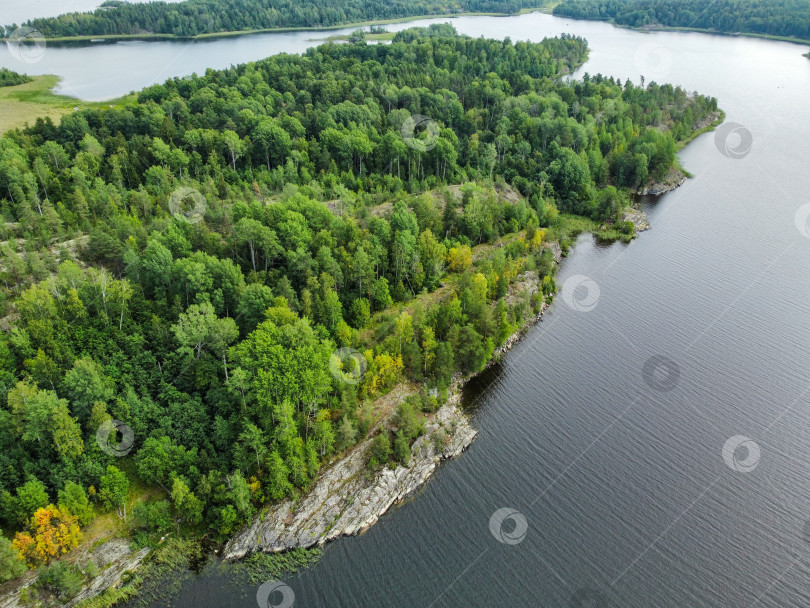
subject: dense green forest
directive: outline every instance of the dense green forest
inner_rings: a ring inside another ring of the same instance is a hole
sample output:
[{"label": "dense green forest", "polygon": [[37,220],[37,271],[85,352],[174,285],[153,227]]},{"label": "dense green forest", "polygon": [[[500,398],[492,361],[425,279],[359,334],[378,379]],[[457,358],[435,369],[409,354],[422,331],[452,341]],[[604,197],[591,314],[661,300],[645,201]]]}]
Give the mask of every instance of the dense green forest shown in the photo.
[{"label": "dense green forest", "polygon": [[26,75],[17,73],[6,68],[0,68],[0,87],[10,86],[14,86],[32,81],[32,78]]},{"label": "dense green forest", "polygon": [[[440,0],[344,0],[326,3],[313,0],[276,0],[270,6],[266,0],[187,0],[181,3],[150,2],[145,4],[132,4],[115,0],[109,0],[93,13],[72,13],[53,18],[35,19],[27,23],[48,38],[82,35],[134,34],[155,33],[186,36],[220,32],[299,27],[325,27],[371,20],[384,20],[426,15],[444,15],[468,12],[515,13],[524,8],[533,8],[544,4],[539,0],[462,0],[449,4]],[[6,33],[10,34],[15,27],[7,25]]]},{"label": "dense green forest", "polygon": [[[307,490],[322,465],[366,436],[374,420],[371,401],[405,379],[424,385],[422,396],[400,404],[391,431],[376,437],[370,467],[408,461],[411,441],[423,431],[421,417],[442,402],[453,375],[480,371],[497,346],[555,291],[551,253],[543,242],[561,236],[573,213],[611,224],[617,220],[630,190],[670,171],[677,141],[691,135],[696,124],[717,110],[716,100],[650,82],[645,88],[598,75],[567,83],[558,78],[586,60],[587,43],[569,36],[530,43],[464,38],[445,25],[399,33],[391,45],[334,44],[148,87],[126,108],[75,111],[56,125],[47,119],[0,138],[0,212],[3,216],[0,270],[0,521],[12,542],[0,535],[1,578],[47,563],[79,543],[85,527],[100,514],[117,513],[137,542],[146,544],[170,529],[226,537],[266,503]],[[536,297],[508,297],[511,283],[527,272],[543,285]],[[46,589],[52,580],[80,576],[54,564],[39,577]],[[123,421],[133,434],[118,433],[113,420]],[[356,349],[344,360],[334,354],[338,348]]]},{"label": "dense green forest", "polygon": [[618,24],[639,27],[650,25],[705,29],[728,33],[746,33],[793,37],[810,41],[810,0],[719,0],[708,2],[696,0],[564,0],[554,8],[554,15],[586,19],[609,20]]}]

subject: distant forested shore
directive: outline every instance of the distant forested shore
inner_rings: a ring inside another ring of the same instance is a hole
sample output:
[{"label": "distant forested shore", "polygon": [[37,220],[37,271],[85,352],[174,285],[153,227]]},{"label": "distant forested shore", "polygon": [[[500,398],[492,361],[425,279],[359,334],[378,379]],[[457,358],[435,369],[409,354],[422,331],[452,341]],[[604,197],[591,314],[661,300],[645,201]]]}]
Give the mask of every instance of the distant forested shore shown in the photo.
[{"label": "distant forested shore", "polygon": [[[33,19],[26,24],[47,38],[65,38],[81,36],[127,36],[160,35],[191,37],[207,34],[293,28],[319,28],[353,24],[369,21],[394,20],[420,16],[434,16],[473,13],[514,14],[524,9],[542,6],[545,0],[463,0],[450,4],[436,0],[341,0],[337,2],[324,3],[313,0],[276,0],[270,7],[265,0],[187,0],[181,3],[152,2],[143,4],[132,4],[115,0],[107,0],[97,11],[84,13],[74,12],[56,17]],[[18,24],[6,24],[5,35],[10,36]]]},{"label": "distant forested shore", "polygon": [[810,0],[780,0],[773,2],[762,0],[723,0],[712,2],[692,0],[564,0],[552,10],[554,15],[583,19],[609,21],[619,25],[634,27],[660,26],[668,28],[679,28],[714,31],[722,33],[740,33],[764,36],[793,38],[805,41],[810,40]]}]

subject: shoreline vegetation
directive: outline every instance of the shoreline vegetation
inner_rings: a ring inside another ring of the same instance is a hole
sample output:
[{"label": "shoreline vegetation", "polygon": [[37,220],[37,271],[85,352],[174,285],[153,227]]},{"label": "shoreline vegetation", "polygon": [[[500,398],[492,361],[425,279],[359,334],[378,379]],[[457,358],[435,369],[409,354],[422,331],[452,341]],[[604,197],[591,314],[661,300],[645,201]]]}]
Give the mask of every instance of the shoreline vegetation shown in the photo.
[{"label": "shoreline vegetation", "polygon": [[776,7],[763,0],[742,0],[717,4],[708,4],[699,0],[679,0],[675,3],[662,0],[562,0],[552,10],[553,15],[564,18],[603,21],[615,26],[650,32],[657,31],[690,32],[731,36],[760,38],[804,45],[810,44],[810,6],[802,0],[789,0]]},{"label": "shoreline vegetation", "polygon": [[[696,33],[729,37],[757,38],[766,40],[787,42],[803,46],[810,46],[810,39],[805,39],[787,36],[746,32],[728,32],[720,30],[705,28],[674,26],[668,26],[656,23],[636,26],[619,23],[609,18],[600,19],[588,17],[578,17],[561,14],[552,14],[560,18],[582,21],[599,21],[620,28],[644,33],[665,32]],[[809,57],[810,53],[803,55]]]},{"label": "shoreline vegetation", "polygon": [[111,100],[100,102],[90,102],[52,92],[60,81],[60,77],[53,75],[32,76],[27,83],[0,87],[0,136],[13,129],[21,129],[37,120],[48,118],[56,122],[64,116],[76,111],[89,108],[100,109],[112,107],[121,107],[137,98],[134,94]]},{"label": "shoreline vegetation", "polygon": [[[47,36],[30,38],[27,42],[44,41],[48,44],[69,44],[80,42],[89,44],[100,43],[111,43],[121,41],[177,41],[184,42],[272,33],[285,33],[305,31],[326,32],[342,29],[371,27],[413,22],[428,19],[452,18],[472,16],[507,17],[537,12],[551,14],[559,0],[548,0],[535,6],[519,8],[518,10],[503,12],[472,11],[429,13],[391,18],[372,18],[338,23],[331,25],[307,25],[288,27],[257,28],[240,30],[230,30],[211,32],[203,32],[192,35],[182,35],[171,33],[148,32],[129,34],[79,34],[67,36]],[[0,41],[6,41],[14,31],[14,27],[6,26],[6,36],[0,36]],[[57,20],[64,16],[47,18],[48,21]],[[337,40],[344,38],[338,35]]]},{"label": "shoreline vegetation", "polygon": [[[451,18],[467,16],[507,17],[525,13],[522,11],[517,13],[489,13],[483,12],[449,13],[434,15],[423,15],[390,19],[372,20],[341,24],[330,26],[265,28],[205,33],[189,36],[156,33],[128,34],[78,35],[77,36],[32,38],[31,41],[44,41],[48,44],[57,45],[67,43],[85,42],[89,45],[96,43],[111,43],[121,41],[175,41],[184,42],[236,37],[272,33],[288,33],[305,31],[322,32],[328,32],[341,29],[371,27],[413,22],[426,19],[439,18]],[[525,12],[542,12],[550,14],[550,8],[539,8],[535,9],[526,9]],[[341,40],[348,40],[347,36],[335,36],[328,39]],[[0,38],[0,41],[7,41],[7,38]]]},{"label": "shoreline vegetation", "polygon": [[[721,118],[716,99],[651,82],[645,87],[594,74],[572,83],[560,78],[586,61],[587,41],[567,35],[534,43],[473,39],[438,24],[397,33],[391,45],[326,44],[299,55],[283,55],[148,87],[118,107],[88,107],[66,114],[58,125],[46,118],[0,137],[0,211],[5,219],[0,250],[0,292],[6,330],[0,335],[0,557],[16,567],[0,596],[2,607],[18,605],[21,585],[28,600],[66,604],[89,589],[105,592],[82,606],[100,608],[135,593],[160,594],[157,581],[182,569],[199,569],[213,550],[246,556],[259,535],[269,550],[289,549],[364,528],[426,481],[441,459],[460,453],[476,434],[457,406],[459,382],[478,373],[514,344],[554,297],[556,264],[583,231],[607,241],[630,241],[647,221],[632,205],[635,192],[654,181],[671,187],[678,144]],[[245,568],[252,573],[311,563],[317,552],[246,557]],[[113,420],[130,429],[132,441],[123,453],[111,449]],[[113,538],[128,541],[119,554],[133,568],[108,567]]]},{"label": "shoreline vegetation", "polygon": [[[254,35],[268,33],[283,33],[305,31],[330,32],[338,29],[361,28],[413,22],[417,20],[474,16],[507,17],[535,12],[539,12],[565,18],[605,22],[615,26],[643,32],[689,32],[736,37],[747,37],[786,42],[802,45],[810,45],[810,39],[787,35],[747,31],[728,31],[723,29],[691,26],[669,25],[654,21],[641,24],[633,24],[623,23],[610,16],[584,16],[573,14],[566,6],[566,0],[548,0],[532,7],[524,7],[517,10],[500,12],[472,11],[433,13],[384,19],[373,18],[339,23],[332,25],[259,28],[213,32],[204,32],[193,35],[181,35],[170,33],[159,33],[147,32],[132,34],[81,34],[66,36],[47,36],[41,39],[47,43],[56,45],[82,43],[93,44],[123,41],[193,41]],[[394,34],[367,34],[367,40],[390,40]],[[348,35],[326,37],[326,40],[342,41],[350,39]],[[9,34],[15,30],[9,27],[5,30]],[[65,16],[48,18],[48,20],[55,20]],[[7,37],[0,37],[0,41],[7,41]],[[574,0],[582,4],[583,0]]]}]

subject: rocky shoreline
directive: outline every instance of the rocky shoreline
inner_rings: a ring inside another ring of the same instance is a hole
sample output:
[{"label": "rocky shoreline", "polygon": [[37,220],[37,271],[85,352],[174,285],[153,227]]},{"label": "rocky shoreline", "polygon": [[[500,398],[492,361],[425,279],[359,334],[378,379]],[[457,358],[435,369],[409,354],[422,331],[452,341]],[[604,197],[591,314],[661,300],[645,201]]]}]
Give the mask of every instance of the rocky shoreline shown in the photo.
[{"label": "rocky shoreline", "polygon": [[240,559],[255,551],[271,553],[297,548],[319,546],[341,536],[358,534],[369,528],[395,503],[401,501],[424,484],[442,460],[456,457],[471,444],[477,433],[459,407],[460,393],[455,392],[427,423],[425,433],[416,440],[412,448],[412,457],[408,466],[399,466],[395,469],[384,468],[374,473],[368,471],[367,462],[371,439],[367,439],[351,450],[349,454],[323,471],[309,493],[297,505],[289,499],[274,506],[226,544],[223,554],[225,560]]},{"label": "rocky shoreline", "polygon": [[[125,572],[132,571],[138,568],[149,552],[150,548],[144,548],[138,551],[130,550],[130,540],[117,538],[106,542],[88,551],[78,553],[70,557],[77,563],[91,561],[96,564],[99,574],[83,587],[81,592],[64,605],[67,608],[72,608],[87,600],[94,598],[108,589],[120,585]],[[22,578],[11,581],[13,586],[9,588],[0,588],[0,608],[24,608],[30,604],[24,603],[21,594],[36,582],[36,571],[31,570]]]},{"label": "rocky shoreline", "polygon": [[[371,438],[365,439],[337,461],[324,468],[310,491],[296,501],[288,500],[275,505],[226,543],[221,555],[225,561],[239,560],[256,551],[275,553],[293,549],[320,546],[339,537],[359,534],[371,527],[393,505],[401,502],[424,485],[442,461],[459,456],[474,440],[478,433],[460,406],[462,387],[472,378],[458,375],[454,379],[447,402],[426,420],[426,432],[414,442],[409,465],[372,472],[366,467]],[[135,571],[149,554],[148,548],[132,552],[126,539],[114,539],[74,557],[81,561],[94,560],[100,572],[67,606],[72,608],[120,584],[125,572]],[[25,608],[19,593],[34,584],[37,574],[31,570],[26,576],[0,588],[0,608]],[[488,368],[521,340],[531,326],[542,320],[547,305],[544,301],[539,312],[532,316],[497,349],[484,368]],[[509,288],[508,299],[524,293],[530,296],[539,291],[540,284],[535,273],[527,272]],[[383,398],[399,400],[417,392],[417,388],[402,384]],[[553,242],[546,245],[552,250],[556,264],[563,258],[559,243]],[[388,420],[383,418],[377,425],[386,425]]]},{"label": "rocky shoreline", "polygon": [[634,206],[627,209],[623,212],[621,219],[623,221],[629,221],[633,223],[636,234],[637,233],[650,229],[650,225],[645,212],[639,208]]},{"label": "rocky shoreline", "polygon": [[[478,433],[460,406],[462,388],[472,377],[456,376],[447,401],[427,419],[425,433],[413,443],[410,464],[371,472],[367,466],[371,437],[365,439],[340,459],[324,468],[309,493],[295,500],[289,499],[273,506],[226,543],[220,557],[227,561],[237,560],[256,552],[276,553],[298,548],[311,548],[341,537],[359,534],[371,527],[392,505],[400,503],[424,485],[442,461],[459,456],[474,440]],[[102,593],[107,589],[119,586],[124,572],[136,570],[149,553],[147,548],[132,552],[126,539],[113,539],[80,556],[84,560],[92,559],[98,565],[100,573],[67,606],[71,608]],[[493,354],[483,369],[491,367],[523,338],[531,327],[541,320],[548,306],[544,301],[538,313],[526,320]],[[0,608],[25,608],[19,593],[36,582],[33,570],[10,589],[0,589]],[[510,287],[507,299],[524,294],[533,295],[539,291],[540,283],[535,273],[528,271]],[[417,388],[401,385],[385,396],[399,400],[417,392]],[[552,242],[546,245],[552,250],[556,265],[563,259],[559,243]],[[377,424],[387,425],[387,418]]]},{"label": "rocky shoreline", "polygon": [[[413,443],[409,465],[372,472],[366,467],[372,438],[365,439],[340,459],[324,468],[309,493],[295,500],[289,499],[272,506],[226,543],[221,555],[225,561],[239,560],[255,552],[277,553],[293,549],[320,546],[339,537],[360,534],[376,523],[389,509],[417,491],[427,482],[441,462],[458,456],[471,445],[478,433],[460,407],[462,387],[472,378],[457,376],[453,382],[448,399],[426,422],[426,432]],[[100,573],[67,606],[74,607],[120,584],[124,572],[136,570],[149,553],[148,548],[135,552],[130,550],[128,540],[114,539],[85,554],[82,559],[91,559],[97,563]],[[541,320],[548,306],[544,301],[539,312],[528,319],[495,351],[483,369],[491,367],[523,338],[531,327]],[[0,608],[24,608],[19,592],[34,584],[35,577],[32,571],[12,589],[0,591]],[[538,292],[540,285],[535,273],[527,272],[510,287],[507,300],[526,293],[530,296]],[[633,222],[638,233],[650,227],[645,214],[639,208],[629,208],[623,218]],[[402,386],[388,394],[398,400],[417,393],[415,389]],[[546,244],[553,252],[555,264],[561,263],[562,255],[559,243]],[[384,425],[388,422],[384,419],[377,424]]]},{"label": "rocky shoreline", "polygon": [[679,169],[672,168],[666,178],[660,181],[653,181],[645,185],[644,187],[637,190],[637,194],[642,195],[650,195],[657,196],[674,190],[683,184],[687,179],[687,175]]},{"label": "rocky shoreline", "polygon": [[[470,377],[459,377],[454,380],[447,402],[427,420],[425,433],[414,442],[409,466],[398,466],[394,469],[385,468],[373,473],[366,467],[372,438],[367,438],[342,458],[322,471],[309,493],[297,504],[291,499],[273,506],[227,543],[222,553],[224,560],[238,560],[254,552],[275,553],[293,549],[320,546],[339,537],[360,534],[373,525],[394,504],[402,501],[426,483],[441,461],[457,457],[472,443],[478,433],[460,407],[461,390]],[[496,350],[483,369],[488,368],[523,338],[530,327],[541,320],[548,305],[544,302],[539,312],[531,317]],[[539,291],[539,281],[536,277],[515,283],[518,289],[531,295]],[[563,255],[557,242],[548,244],[558,265]]]}]

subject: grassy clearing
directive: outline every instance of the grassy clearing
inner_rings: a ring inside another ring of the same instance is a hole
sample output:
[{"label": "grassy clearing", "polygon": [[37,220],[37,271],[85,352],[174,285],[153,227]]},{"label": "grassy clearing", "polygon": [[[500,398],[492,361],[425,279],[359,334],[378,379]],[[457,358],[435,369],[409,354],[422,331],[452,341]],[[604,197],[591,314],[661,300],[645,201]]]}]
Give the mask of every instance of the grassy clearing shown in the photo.
[{"label": "grassy clearing", "polygon": [[562,243],[567,239],[572,239],[585,232],[596,232],[599,226],[597,222],[585,217],[560,213],[556,220],[548,229],[546,241],[557,241]]},{"label": "grassy clearing", "polygon": [[34,76],[32,81],[24,84],[0,88],[0,135],[11,129],[24,127],[28,124],[34,124],[37,118],[50,117],[57,125],[61,117],[78,108],[82,109],[87,107],[102,108],[112,105],[120,105],[134,98],[134,96],[129,96],[107,102],[85,102],[72,97],[56,94],[51,91],[59,83],[60,77],[52,75]]},{"label": "grassy clearing", "polygon": [[604,225],[585,217],[570,214],[560,213],[557,219],[548,229],[546,240],[548,242],[555,241],[559,242],[564,255],[574,243],[577,237],[583,233],[591,233],[601,242],[613,242],[618,241],[629,242],[634,237],[634,233],[627,234],[619,230],[616,226],[609,224]]},{"label": "grassy clearing", "polygon": [[555,7],[561,3],[560,1],[550,0],[550,1],[541,6],[537,8],[529,8],[521,9],[518,14],[520,15],[527,14],[534,12],[539,12],[547,14],[552,14]]},{"label": "grassy clearing", "polygon": [[[364,35],[364,41],[388,41],[393,40],[395,34],[394,32],[374,33],[366,33]],[[322,39],[312,39],[318,41],[324,40],[329,41],[347,41],[350,39],[350,35],[335,35]]]},{"label": "grassy clearing", "polygon": [[31,82],[20,85],[0,88],[0,134],[14,128],[21,128],[28,124],[33,124],[36,118],[48,116],[56,123],[61,117],[71,111],[77,100],[53,94],[49,91],[58,83],[58,76],[36,76]]}]

